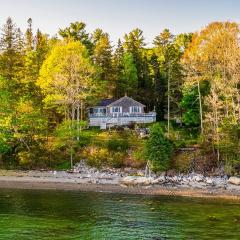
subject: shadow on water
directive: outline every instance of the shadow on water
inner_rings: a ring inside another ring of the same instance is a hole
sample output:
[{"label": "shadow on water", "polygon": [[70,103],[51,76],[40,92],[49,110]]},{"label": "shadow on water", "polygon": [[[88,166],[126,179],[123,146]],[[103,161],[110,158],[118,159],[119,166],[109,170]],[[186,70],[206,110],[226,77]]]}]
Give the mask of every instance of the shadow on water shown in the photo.
[{"label": "shadow on water", "polygon": [[240,233],[240,202],[221,200],[194,199],[181,197],[153,196],[131,195],[71,191],[25,190],[12,190],[2,189],[0,192],[0,239],[47,239],[51,240],[62,239],[148,239],[156,240],[161,239],[239,239]]}]

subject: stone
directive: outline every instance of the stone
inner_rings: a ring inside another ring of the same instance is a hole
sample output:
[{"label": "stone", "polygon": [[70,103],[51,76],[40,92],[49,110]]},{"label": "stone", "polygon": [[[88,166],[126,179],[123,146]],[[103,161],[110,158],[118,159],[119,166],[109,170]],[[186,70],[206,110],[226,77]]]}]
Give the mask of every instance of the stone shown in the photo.
[{"label": "stone", "polygon": [[240,185],[240,177],[230,177],[228,181],[228,183],[235,185]]},{"label": "stone", "polygon": [[169,170],[164,174],[169,177],[173,177],[176,176],[176,171],[174,170]]},{"label": "stone", "polygon": [[212,185],[214,183],[212,179],[211,178],[207,178],[206,180],[206,184]]},{"label": "stone", "polygon": [[138,170],[137,173],[138,176],[144,176],[144,172],[140,170]]},{"label": "stone", "polygon": [[121,180],[121,184],[129,186],[132,185],[134,185],[134,179],[137,178],[132,176],[128,176],[126,177]]},{"label": "stone", "polygon": [[164,183],[166,181],[165,176],[161,176],[157,178],[152,181],[153,184]]},{"label": "stone", "polygon": [[133,186],[138,185],[143,186],[147,186],[151,184],[153,180],[152,178],[143,177],[139,177],[129,176],[127,177],[126,177],[121,180],[121,184],[123,184],[129,186]]},{"label": "stone", "polygon": [[174,182],[178,182],[179,181],[178,176],[175,176],[170,179]]},{"label": "stone", "polygon": [[146,177],[137,177],[134,181],[135,185],[139,185],[144,186],[150,185],[152,183],[153,179],[149,177],[148,178]]},{"label": "stone", "polygon": [[199,176],[197,176],[193,179],[197,182],[202,182],[203,181],[203,177]]}]

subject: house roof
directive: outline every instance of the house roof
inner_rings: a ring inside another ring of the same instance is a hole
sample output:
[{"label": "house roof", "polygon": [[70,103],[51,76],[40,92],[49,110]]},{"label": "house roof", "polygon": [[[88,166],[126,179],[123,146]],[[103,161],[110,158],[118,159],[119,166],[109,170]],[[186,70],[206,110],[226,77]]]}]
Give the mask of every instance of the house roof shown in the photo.
[{"label": "house roof", "polygon": [[100,100],[100,102],[96,105],[99,106],[103,107],[107,106],[115,101],[117,99],[104,99]]},{"label": "house roof", "polygon": [[136,106],[145,107],[145,105],[141,104],[143,103],[138,102],[135,100],[127,96],[125,96],[113,102],[108,105],[109,107],[112,106]]}]

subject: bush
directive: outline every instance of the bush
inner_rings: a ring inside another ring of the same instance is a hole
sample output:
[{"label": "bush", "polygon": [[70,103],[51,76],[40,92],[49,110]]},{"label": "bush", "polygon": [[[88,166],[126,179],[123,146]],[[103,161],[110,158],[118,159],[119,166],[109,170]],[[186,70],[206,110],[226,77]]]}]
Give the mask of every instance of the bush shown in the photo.
[{"label": "bush", "polygon": [[193,152],[178,152],[174,157],[174,161],[173,165],[174,169],[175,169],[180,172],[187,173],[188,173],[191,167],[192,162],[195,156],[195,153]]},{"label": "bush", "polygon": [[107,144],[107,147],[109,151],[114,151],[125,152],[127,151],[129,147],[129,143],[127,139],[110,139]]},{"label": "bush", "polygon": [[233,121],[230,122],[227,118],[223,123],[220,129],[220,133],[222,137],[221,137],[218,146],[216,143],[216,148],[218,148],[220,152],[221,159],[224,161],[226,173],[231,174],[239,174],[240,164],[240,124],[238,123],[232,123]]},{"label": "bush", "polygon": [[164,133],[159,123],[155,123],[150,129],[150,135],[149,139],[146,144],[146,151],[145,149],[146,159],[150,162],[150,166],[152,170],[156,172],[161,171],[165,171],[169,169],[170,167],[172,154],[173,150],[173,146],[171,142],[164,136]]},{"label": "bush", "polygon": [[86,148],[84,152],[84,154],[87,160],[87,164],[92,167],[100,168],[105,166],[109,155],[107,149],[104,149],[93,146],[89,146],[91,147]]},{"label": "bush", "polygon": [[125,165],[130,166],[128,167],[138,168],[142,168],[146,165],[146,161],[144,153],[142,149],[141,148],[139,149],[135,149],[133,150],[128,158],[128,159],[125,160]]},{"label": "bush", "polygon": [[113,167],[118,168],[122,167],[124,163],[125,153],[117,152],[112,152],[105,148],[95,147],[96,146],[91,146],[86,148],[83,154],[83,157],[86,158],[87,162],[88,165],[94,167],[98,168],[107,167]]}]

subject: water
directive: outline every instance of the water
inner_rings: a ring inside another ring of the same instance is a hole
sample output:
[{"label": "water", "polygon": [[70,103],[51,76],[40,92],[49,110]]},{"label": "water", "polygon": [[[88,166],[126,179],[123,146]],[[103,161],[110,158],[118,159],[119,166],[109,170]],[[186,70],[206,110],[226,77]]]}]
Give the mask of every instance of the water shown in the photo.
[{"label": "water", "polygon": [[99,193],[91,193],[68,191],[10,190],[0,190],[0,239],[23,240],[27,239],[32,240],[39,239],[43,240],[82,239],[110,240],[127,239],[150,239],[154,240],[167,239],[240,239],[240,202],[232,201],[197,199],[178,197],[130,195]]}]

